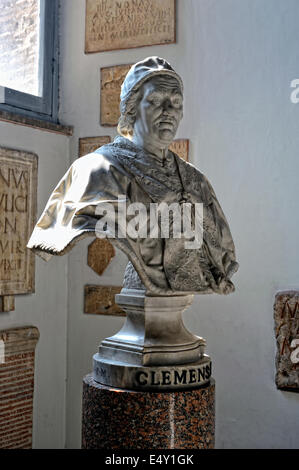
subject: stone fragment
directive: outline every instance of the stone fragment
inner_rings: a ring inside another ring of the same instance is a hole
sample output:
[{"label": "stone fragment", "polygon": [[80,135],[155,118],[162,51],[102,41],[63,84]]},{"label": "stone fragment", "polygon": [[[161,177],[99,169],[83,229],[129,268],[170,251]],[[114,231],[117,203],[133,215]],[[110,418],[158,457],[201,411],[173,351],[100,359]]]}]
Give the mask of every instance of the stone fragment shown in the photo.
[{"label": "stone fragment", "polygon": [[14,296],[0,296],[0,312],[9,312],[14,310],[15,308]]},{"label": "stone fragment", "polygon": [[175,139],[169,147],[169,149],[175,153],[184,160],[188,162],[189,160],[189,139]]},{"label": "stone fragment", "polygon": [[34,255],[26,246],[33,229],[36,217],[37,189],[37,165],[38,157],[34,154],[6,148],[0,148],[0,262],[0,296],[11,296],[15,294],[24,294],[34,292],[35,280],[35,259]]},{"label": "stone fragment", "polygon": [[125,1],[113,0],[87,0],[86,5],[85,48],[85,53],[90,53],[111,50],[124,49],[161,44],[167,44],[176,42],[175,0],[129,0]]},{"label": "stone fragment", "polygon": [[0,330],[0,436],[0,449],[27,449],[32,448],[33,397],[34,391],[34,373],[35,349],[39,336],[39,332],[36,327],[31,326],[12,329]]},{"label": "stone fragment", "polygon": [[101,88],[100,111],[100,122],[102,126],[117,126],[120,115],[120,111],[119,107],[120,103],[120,96],[121,86],[124,80],[127,73],[131,67],[132,63],[128,65],[119,65],[111,67],[106,67],[101,69]]},{"label": "stone fragment", "polygon": [[112,244],[108,240],[96,238],[88,247],[88,266],[95,271],[98,275],[102,275],[112,259],[115,255],[115,250]]},{"label": "stone fragment", "polygon": [[86,285],[84,293],[84,312],[90,314],[106,315],[125,316],[125,312],[115,303],[115,295],[121,292],[122,286],[106,286],[90,285]]},{"label": "stone fragment", "polygon": [[276,377],[275,377],[277,388],[293,391],[299,391],[299,291],[284,291],[276,294],[274,306],[274,311],[275,333],[277,347],[276,360]]},{"label": "stone fragment", "polygon": [[91,153],[103,145],[107,144],[111,142],[111,140],[110,136],[99,136],[97,137],[92,137],[80,138],[79,141],[79,157],[81,157],[89,153]]}]

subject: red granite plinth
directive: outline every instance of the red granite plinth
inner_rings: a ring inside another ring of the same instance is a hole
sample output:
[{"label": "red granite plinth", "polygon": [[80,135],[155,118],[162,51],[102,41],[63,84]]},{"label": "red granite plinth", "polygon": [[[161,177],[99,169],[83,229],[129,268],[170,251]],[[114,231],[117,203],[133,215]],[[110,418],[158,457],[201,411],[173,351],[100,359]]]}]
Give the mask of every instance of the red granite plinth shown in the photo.
[{"label": "red granite plinth", "polygon": [[105,386],[95,382],[91,373],[83,379],[83,410],[82,433],[82,448],[89,449],[189,449],[209,449],[214,447],[215,419],[215,383],[213,379],[207,385],[197,389],[176,391],[150,392],[123,390]]}]

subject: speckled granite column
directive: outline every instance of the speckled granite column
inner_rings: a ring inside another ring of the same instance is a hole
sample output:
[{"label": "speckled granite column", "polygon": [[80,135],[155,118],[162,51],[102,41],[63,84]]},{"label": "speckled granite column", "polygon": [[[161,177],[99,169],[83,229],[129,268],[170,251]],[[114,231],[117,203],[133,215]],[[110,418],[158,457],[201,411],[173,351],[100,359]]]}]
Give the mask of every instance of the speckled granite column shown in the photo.
[{"label": "speckled granite column", "polygon": [[213,378],[209,385],[197,389],[172,392],[142,392],[116,389],[104,386],[94,381],[91,373],[83,379],[83,411],[82,434],[82,448],[129,449],[206,449],[214,447],[215,416],[215,383]]}]

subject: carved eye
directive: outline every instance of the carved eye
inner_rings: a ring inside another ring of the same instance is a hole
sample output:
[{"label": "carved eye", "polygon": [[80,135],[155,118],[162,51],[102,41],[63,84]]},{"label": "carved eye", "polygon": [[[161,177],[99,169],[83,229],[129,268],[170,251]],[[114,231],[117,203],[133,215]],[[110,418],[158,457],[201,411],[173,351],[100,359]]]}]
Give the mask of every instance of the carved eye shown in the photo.
[{"label": "carved eye", "polygon": [[172,103],[174,107],[178,108],[182,107],[182,98],[178,96],[178,97],[173,98]]},{"label": "carved eye", "polygon": [[161,99],[157,96],[153,96],[151,97],[150,97],[147,99],[149,103],[155,105],[159,105],[161,103]]}]

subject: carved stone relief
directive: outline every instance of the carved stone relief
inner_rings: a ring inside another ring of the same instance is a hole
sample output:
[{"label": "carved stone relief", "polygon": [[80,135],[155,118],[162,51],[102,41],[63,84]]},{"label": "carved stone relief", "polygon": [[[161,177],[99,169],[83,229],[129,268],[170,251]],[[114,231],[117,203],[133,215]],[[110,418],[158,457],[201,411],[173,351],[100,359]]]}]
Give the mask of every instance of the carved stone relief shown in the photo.
[{"label": "carved stone relief", "polygon": [[286,291],[277,293],[275,298],[274,309],[275,333],[277,347],[276,360],[276,382],[277,388],[296,391],[299,391],[299,291]]}]

